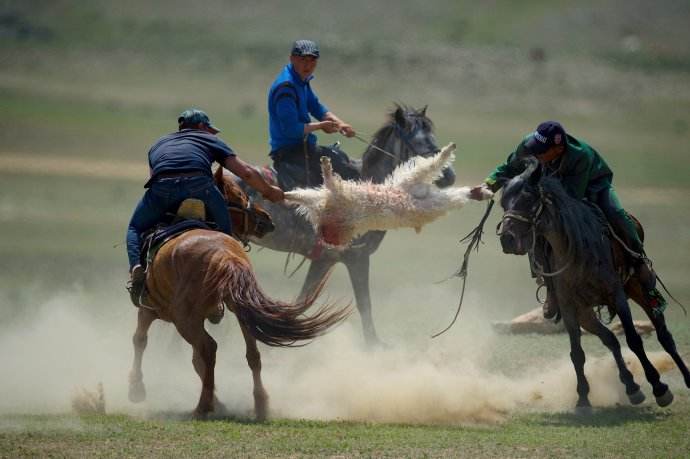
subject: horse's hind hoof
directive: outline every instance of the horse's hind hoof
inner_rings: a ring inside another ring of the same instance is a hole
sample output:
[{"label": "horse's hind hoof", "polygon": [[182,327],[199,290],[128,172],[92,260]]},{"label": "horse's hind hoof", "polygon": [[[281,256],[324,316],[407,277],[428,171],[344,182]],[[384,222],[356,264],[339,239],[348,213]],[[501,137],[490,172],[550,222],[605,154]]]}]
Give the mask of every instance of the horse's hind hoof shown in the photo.
[{"label": "horse's hind hoof", "polygon": [[587,417],[592,415],[593,411],[592,407],[588,405],[586,406],[576,406],[575,409],[575,415],[579,417]]},{"label": "horse's hind hoof", "polygon": [[643,392],[639,389],[637,391],[633,393],[628,395],[629,400],[632,405],[638,405],[644,402],[646,398]]},{"label": "horse's hind hoof", "polygon": [[674,397],[670,389],[667,389],[667,390],[663,395],[656,397],[656,401],[659,407],[665,407],[669,405],[673,402]]},{"label": "horse's hind hoof", "polygon": [[146,390],[143,381],[134,382],[130,383],[128,395],[130,402],[134,403],[138,403],[143,402],[146,398]]}]

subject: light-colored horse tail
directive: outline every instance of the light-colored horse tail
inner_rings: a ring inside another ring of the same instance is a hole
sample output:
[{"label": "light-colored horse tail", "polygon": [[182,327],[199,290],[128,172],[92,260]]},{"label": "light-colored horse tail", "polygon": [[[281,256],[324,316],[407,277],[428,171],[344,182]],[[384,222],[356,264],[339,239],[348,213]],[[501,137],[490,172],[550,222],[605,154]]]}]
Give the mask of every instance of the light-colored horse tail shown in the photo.
[{"label": "light-colored horse tail", "polygon": [[221,261],[214,275],[207,277],[204,287],[206,291],[221,292],[221,297],[228,309],[235,313],[238,319],[255,338],[267,345],[279,347],[299,346],[298,342],[312,339],[323,334],[336,324],[348,317],[352,311],[349,304],[338,309],[331,304],[324,305],[310,316],[303,315],[305,311],[311,307],[323,289],[326,279],[321,282],[311,295],[301,301],[289,303],[273,299],[263,292],[250,265],[228,257]]}]

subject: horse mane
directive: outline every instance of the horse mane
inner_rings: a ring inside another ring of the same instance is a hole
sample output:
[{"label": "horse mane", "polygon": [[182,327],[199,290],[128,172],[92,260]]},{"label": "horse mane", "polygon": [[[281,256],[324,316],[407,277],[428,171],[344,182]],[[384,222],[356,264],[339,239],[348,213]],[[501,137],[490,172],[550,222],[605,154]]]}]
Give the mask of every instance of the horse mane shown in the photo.
[{"label": "horse mane", "polygon": [[411,156],[409,150],[406,146],[398,151],[401,151],[400,157],[392,158],[379,150],[379,148],[389,151],[395,150],[388,145],[391,137],[395,135],[401,119],[404,119],[406,126],[403,127],[413,132],[416,130],[434,131],[434,125],[431,119],[426,116],[426,107],[419,109],[415,109],[407,105],[400,103],[395,103],[394,108],[387,113],[387,122],[373,134],[371,142],[362,156],[363,172],[374,164],[383,161],[396,161],[394,167],[403,162],[407,161]]},{"label": "horse mane", "polygon": [[556,218],[557,231],[565,237],[568,253],[572,259],[573,267],[579,272],[590,270],[595,266],[599,266],[610,258],[610,247],[608,239],[605,234],[607,228],[603,214],[595,207],[585,202],[572,198],[566,191],[558,179],[546,176],[539,181],[539,188],[550,202],[548,206],[553,209],[552,215]]}]

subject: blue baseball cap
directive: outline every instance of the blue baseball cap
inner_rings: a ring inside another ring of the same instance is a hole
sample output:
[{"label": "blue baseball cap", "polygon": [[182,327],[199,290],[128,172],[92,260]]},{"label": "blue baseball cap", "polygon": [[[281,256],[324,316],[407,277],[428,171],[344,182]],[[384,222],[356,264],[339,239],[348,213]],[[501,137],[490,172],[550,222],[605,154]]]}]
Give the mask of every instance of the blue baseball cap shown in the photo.
[{"label": "blue baseball cap", "polygon": [[204,125],[217,133],[221,131],[214,126],[213,126],[208,116],[204,111],[197,109],[188,109],[183,111],[178,118],[178,126],[180,130],[187,127],[194,127],[200,124]]},{"label": "blue baseball cap", "polygon": [[309,40],[298,40],[293,43],[291,55],[303,57],[304,56],[312,56],[318,59],[320,56],[319,46],[316,42]]},{"label": "blue baseball cap", "polygon": [[545,121],[539,125],[535,131],[529,135],[529,137],[525,144],[525,148],[531,153],[537,156],[545,153],[550,148],[554,146],[563,145],[566,143],[566,133],[562,125],[556,121]]}]

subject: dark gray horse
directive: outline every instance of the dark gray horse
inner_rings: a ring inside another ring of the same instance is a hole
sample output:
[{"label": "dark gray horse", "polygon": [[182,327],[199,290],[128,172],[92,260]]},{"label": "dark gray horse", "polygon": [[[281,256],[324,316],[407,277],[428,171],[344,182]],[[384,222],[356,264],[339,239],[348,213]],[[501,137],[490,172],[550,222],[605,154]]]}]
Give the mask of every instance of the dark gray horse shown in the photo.
[{"label": "dark gray horse", "polygon": [[510,181],[504,189],[501,201],[504,212],[500,234],[501,245],[505,253],[523,255],[529,252],[533,271],[549,278],[550,300],[555,300],[560,311],[570,339],[572,360],[577,377],[578,400],[575,411],[586,412],[592,409],[588,398],[589,386],[584,373],[585,355],[580,343],[581,327],[599,337],[602,342],[612,353],[618,367],[619,375],[631,403],[638,404],[645,398],[622,358],[620,345],[614,334],[596,318],[594,307],[606,304],[611,312],[618,315],[624,328],[627,344],[641,362],[646,377],[652,387],[658,405],[665,406],[672,402],[673,396],[667,385],[661,382],[659,374],[646,355],[641,338],[635,330],[627,298],[632,299],[642,307],[656,328],[658,340],[683,374],[686,384],[690,389],[690,372],[677,351],[673,338],[666,325],[663,312],[647,299],[637,278],[629,276],[631,271],[622,246],[614,241],[604,216],[598,209],[584,202],[572,198],[566,193],[559,180],[552,177],[541,177],[536,159],[530,158],[529,165],[523,173]]},{"label": "dark gray horse", "polygon": [[[386,231],[371,231],[354,240],[350,247],[342,252],[320,247],[314,230],[304,218],[296,214],[293,208],[282,204],[275,204],[262,200],[260,195],[248,187],[243,187],[253,201],[257,202],[270,213],[276,230],[259,239],[251,239],[256,244],[279,251],[300,254],[311,260],[299,298],[305,298],[337,262],[342,262],[346,266],[353,288],[358,309],[361,317],[366,344],[370,346],[380,344],[372,318],[369,279],[369,256],[376,251],[383,239]],[[390,114],[388,122],[376,132],[361,161],[361,178],[380,184],[400,164],[415,156],[430,156],[439,151],[433,131],[433,124],[426,114],[426,108],[417,110],[402,106],[397,106]],[[443,175],[435,184],[440,187],[451,186],[455,180],[454,171],[449,167],[443,171]]]}]

